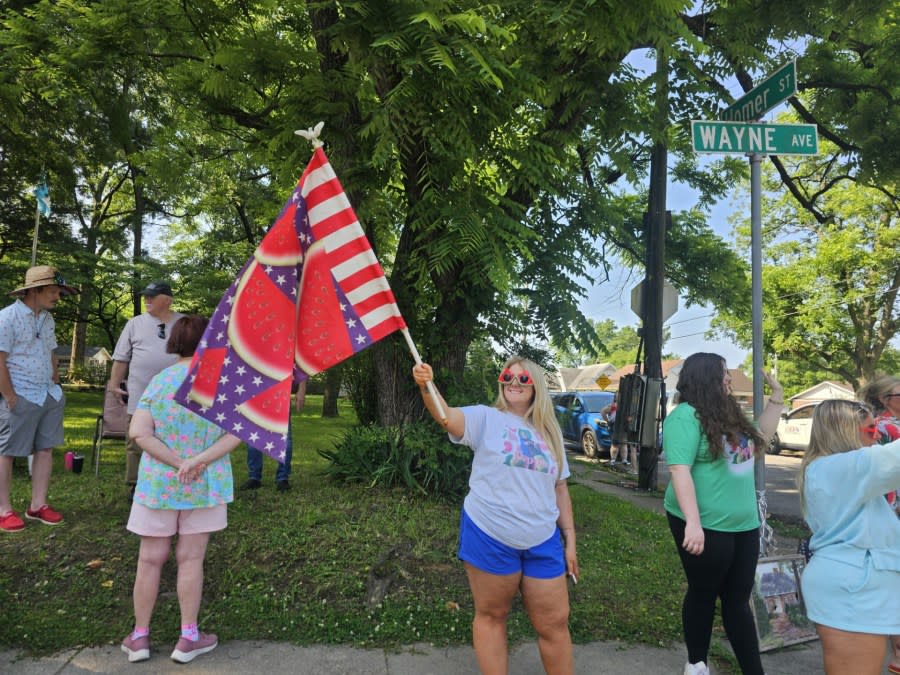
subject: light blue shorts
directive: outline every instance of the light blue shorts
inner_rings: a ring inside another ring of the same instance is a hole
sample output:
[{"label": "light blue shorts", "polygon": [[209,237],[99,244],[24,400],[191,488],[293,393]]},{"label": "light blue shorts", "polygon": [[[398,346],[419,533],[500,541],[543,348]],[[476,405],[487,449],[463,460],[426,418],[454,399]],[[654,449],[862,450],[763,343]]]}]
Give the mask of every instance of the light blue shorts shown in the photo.
[{"label": "light blue shorts", "polygon": [[809,619],[818,624],[846,631],[875,634],[900,635],[900,612],[897,607],[900,600],[900,571],[875,569],[870,554],[865,555],[865,561],[863,567],[822,557],[819,553],[813,556],[801,575],[801,588]]},{"label": "light blue shorts", "polygon": [[497,575],[508,575],[520,573],[528,577],[540,579],[552,579],[563,575],[566,571],[565,560],[560,531],[557,527],[551,537],[539,545],[526,549],[516,549],[500,542],[484,532],[475,524],[463,510],[460,525],[460,535],[458,555],[459,559],[472,565],[482,571]]}]

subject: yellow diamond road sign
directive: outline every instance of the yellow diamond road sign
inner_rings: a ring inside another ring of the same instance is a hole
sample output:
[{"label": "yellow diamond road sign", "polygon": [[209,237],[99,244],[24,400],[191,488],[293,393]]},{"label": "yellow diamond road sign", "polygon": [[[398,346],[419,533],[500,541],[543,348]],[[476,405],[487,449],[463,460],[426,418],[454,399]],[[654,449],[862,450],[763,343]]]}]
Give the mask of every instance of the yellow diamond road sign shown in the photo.
[{"label": "yellow diamond road sign", "polygon": [[610,378],[606,374],[602,374],[594,381],[600,388],[604,390],[608,387],[611,382]]}]

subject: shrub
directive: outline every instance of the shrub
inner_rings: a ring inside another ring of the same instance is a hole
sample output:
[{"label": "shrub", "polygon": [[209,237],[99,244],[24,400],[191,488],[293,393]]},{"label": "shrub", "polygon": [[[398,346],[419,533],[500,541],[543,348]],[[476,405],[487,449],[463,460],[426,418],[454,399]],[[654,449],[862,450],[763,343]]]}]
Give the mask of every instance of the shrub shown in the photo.
[{"label": "shrub", "polygon": [[319,454],[329,462],[323,472],[334,480],[350,483],[366,483],[385,487],[402,486],[420,493],[459,503],[466,492],[471,462],[471,449],[451,443],[445,433],[431,423],[419,423],[395,427],[358,426],[348,430],[332,449],[319,450]]}]

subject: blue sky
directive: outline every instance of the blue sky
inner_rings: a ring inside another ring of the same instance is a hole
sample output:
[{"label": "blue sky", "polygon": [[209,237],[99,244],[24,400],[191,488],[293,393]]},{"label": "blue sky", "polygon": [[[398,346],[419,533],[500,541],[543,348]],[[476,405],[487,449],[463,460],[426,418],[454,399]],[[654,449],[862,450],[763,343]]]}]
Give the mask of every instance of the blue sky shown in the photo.
[{"label": "blue sky", "polygon": [[[679,309],[665,323],[672,337],[664,344],[664,350],[685,357],[695,352],[706,351],[721,354],[730,367],[738,367],[750,352],[728,341],[706,339],[705,334],[709,329],[710,320],[715,311],[710,307],[696,305],[688,308],[683,299],[679,297]],[[611,270],[610,281],[588,287],[588,297],[579,307],[588,318],[595,320],[612,319],[618,327],[631,326],[636,328],[640,326],[640,321],[630,308],[630,290],[643,279],[643,270],[630,270],[620,265]],[[731,226],[727,220],[736,206],[723,202],[716,205],[711,212],[708,221],[716,232],[727,241],[731,241]],[[694,201],[690,191],[683,187],[670,184],[667,189],[669,200],[668,209],[674,211],[685,210],[693,205]],[[737,200],[737,204],[749,202],[749,193],[746,200]],[[627,364],[613,364],[620,367]]]},{"label": "blue sky", "polygon": [[[725,340],[707,340],[704,334],[708,331],[714,310],[707,306],[687,307],[683,299],[679,298],[679,310],[665,323],[672,337],[664,344],[664,350],[685,357],[700,351],[717,353],[725,358],[729,367],[738,367],[751,352]],[[579,307],[588,318],[595,320],[613,319],[619,327],[627,326],[640,327],[640,320],[630,309],[630,291],[643,277],[643,270],[629,270],[619,266],[612,270],[609,281],[587,288],[588,298]],[[733,241],[729,217],[740,208],[749,208],[749,182],[742,187],[747,194],[735,194],[733,198],[713,206],[707,221],[726,242]],[[690,209],[696,203],[696,196],[689,187],[674,183],[670,180],[667,185],[667,209],[673,212]],[[634,67],[647,73],[656,68],[652,50],[636,50],[627,58]],[[732,78],[726,84],[735,97],[739,97],[743,92],[736,79]],[[764,118],[772,118],[785,108],[787,104],[781,104],[766,114]],[[760,72],[755,79],[762,80],[768,74]],[[749,260],[749,250],[745,255]],[[766,214],[762,213],[764,223]]]}]

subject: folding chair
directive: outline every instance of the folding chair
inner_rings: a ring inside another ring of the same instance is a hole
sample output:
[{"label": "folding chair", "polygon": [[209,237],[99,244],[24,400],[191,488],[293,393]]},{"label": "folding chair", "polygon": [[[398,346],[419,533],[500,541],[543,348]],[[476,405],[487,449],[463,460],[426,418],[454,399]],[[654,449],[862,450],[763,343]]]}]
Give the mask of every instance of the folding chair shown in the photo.
[{"label": "folding chair", "polygon": [[96,419],[92,453],[92,460],[95,470],[95,475],[99,476],[100,459],[103,439],[125,440],[128,421],[127,404],[121,402],[112,392],[106,391],[105,395],[103,412]]}]

